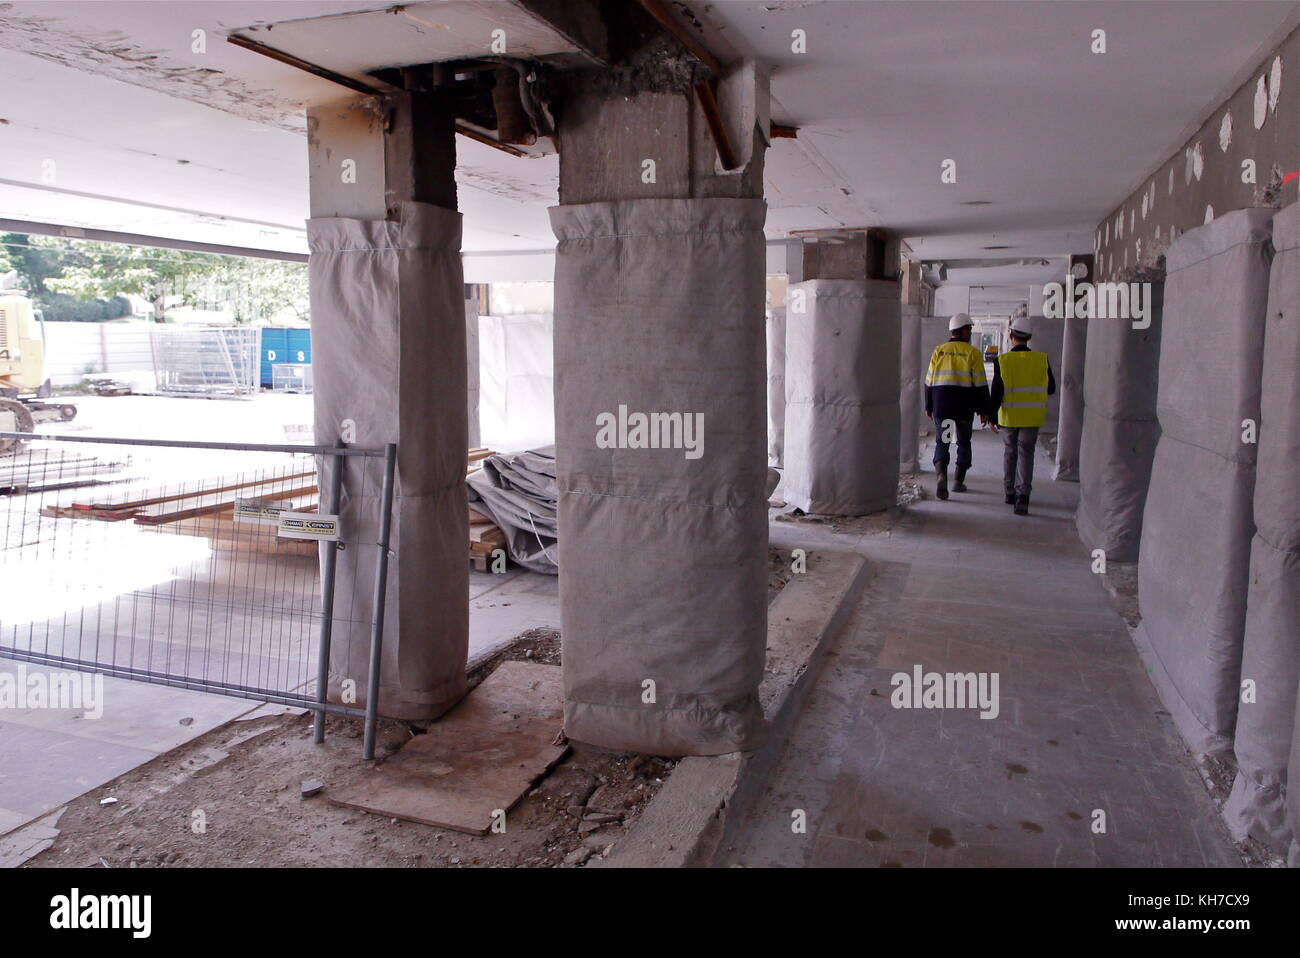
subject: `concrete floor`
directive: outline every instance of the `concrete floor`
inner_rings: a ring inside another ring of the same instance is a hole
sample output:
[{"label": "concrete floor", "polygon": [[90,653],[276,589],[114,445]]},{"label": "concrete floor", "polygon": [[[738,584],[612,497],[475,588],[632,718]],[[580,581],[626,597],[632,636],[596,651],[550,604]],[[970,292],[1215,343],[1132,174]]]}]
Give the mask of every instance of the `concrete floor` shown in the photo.
[{"label": "concrete floor", "polygon": [[[724,866],[1236,866],[1242,863],[1150,683],[1124,625],[1094,573],[1072,524],[1078,485],[1050,480],[1050,462],[1039,448],[1030,517],[1016,517],[1002,500],[1000,436],[978,432],[969,493],[917,503],[888,535],[839,536],[820,526],[773,524],[773,544],[808,543],[858,551],[880,565],[849,625],[839,637],[763,796],[720,859]],[[893,708],[891,677],[921,664],[925,671],[999,673],[1000,715],[982,720],[974,710]],[[792,828],[795,809],[806,813],[806,832]]]},{"label": "concrete floor", "polygon": [[[0,582],[1,644],[140,667],[144,665],[260,685],[310,690],[313,685],[316,621],[305,609],[317,590],[315,558],[244,555],[193,556],[183,552],[188,536],[163,536],[136,526],[88,522],[77,537],[66,535],[64,553],[41,552],[48,569],[33,561],[13,564],[12,575]],[[270,707],[254,701],[107,677],[102,719],[86,719],[80,710],[7,708],[0,712],[0,837],[52,812],[70,800],[226,722]],[[248,401],[214,401],[151,397],[78,397],[81,415],[70,424],[48,424],[50,432],[180,439],[193,437],[279,443],[301,437],[295,424],[311,421],[311,396],[263,395]],[[482,660],[521,632],[540,626],[559,627],[558,579],[514,568],[500,575],[470,572],[470,659]],[[185,476],[207,463],[182,451],[163,461]],[[256,455],[238,457],[240,470],[263,465]],[[240,591],[235,603],[225,601],[220,590],[231,583]],[[155,616],[150,592],[160,591],[162,612]],[[0,658],[0,671],[15,672],[18,663]],[[12,501],[38,512],[43,500]],[[18,525],[11,515],[0,527],[16,534]],[[189,651],[196,636],[202,647],[199,661]],[[195,578],[170,582],[178,569]],[[51,586],[52,577],[82,584]],[[0,867],[12,862],[0,848]],[[49,671],[28,665],[27,672]]]}]

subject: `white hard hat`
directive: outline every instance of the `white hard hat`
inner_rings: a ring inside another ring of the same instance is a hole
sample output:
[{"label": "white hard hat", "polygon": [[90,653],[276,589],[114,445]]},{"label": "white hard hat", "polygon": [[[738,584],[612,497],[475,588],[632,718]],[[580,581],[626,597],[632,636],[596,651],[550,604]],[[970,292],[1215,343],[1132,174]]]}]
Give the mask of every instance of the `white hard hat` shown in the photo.
[{"label": "white hard hat", "polygon": [[958,313],[951,317],[948,327],[949,331],[954,331],[974,324],[967,313]]},{"label": "white hard hat", "polygon": [[1032,321],[1028,316],[1014,318],[1011,323],[1011,331],[1022,338],[1029,339],[1032,335]]}]

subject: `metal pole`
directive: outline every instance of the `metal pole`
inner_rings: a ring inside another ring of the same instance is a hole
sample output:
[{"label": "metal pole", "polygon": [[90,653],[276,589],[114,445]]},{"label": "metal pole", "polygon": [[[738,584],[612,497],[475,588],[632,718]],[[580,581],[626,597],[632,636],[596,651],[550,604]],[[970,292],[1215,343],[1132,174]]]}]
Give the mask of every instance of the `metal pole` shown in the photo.
[{"label": "metal pole", "polygon": [[[322,563],[322,615],[319,638],[316,701],[323,706],[326,701],[334,603],[336,560],[340,542],[331,540],[326,545]],[[339,514],[343,471],[345,460],[343,456],[330,456],[328,460],[333,466],[327,510],[330,515]],[[314,735],[315,744],[323,744],[325,737],[325,725],[326,713],[323,707],[315,712]],[[336,439],[334,448],[342,448],[344,444],[342,439]]]},{"label": "metal pole", "polygon": [[384,455],[383,451],[350,447],[341,449],[328,446],[297,444],[275,444],[166,440],[75,435],[10,432],[0,431],[0,439],[17,439],[25,441],[48,441],[149,447],[205,449],[237,451],[272,452],[369,457],[377,458]]},{"label": "metal pole", "polygon": [[382,494],[372,627],[365,724],[363,739],[363,758],[368,761],[374,758],[381,660],[389,550],[397,445],[389,442],[385,448],[385,469]]}]

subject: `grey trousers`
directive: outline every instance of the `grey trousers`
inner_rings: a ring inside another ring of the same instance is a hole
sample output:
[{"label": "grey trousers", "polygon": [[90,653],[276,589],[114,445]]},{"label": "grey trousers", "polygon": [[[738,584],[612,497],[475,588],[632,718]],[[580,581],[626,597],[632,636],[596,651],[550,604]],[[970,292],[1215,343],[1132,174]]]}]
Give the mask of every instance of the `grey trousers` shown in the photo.
[{"label": "grey trousers", "polygon": [[1024,427],[1014,428],[1005,426],[1000,428],[1004,443],[1004,486],[1006,494],[1028,497],[1031,493],[1035,448],[1040,427]]}]

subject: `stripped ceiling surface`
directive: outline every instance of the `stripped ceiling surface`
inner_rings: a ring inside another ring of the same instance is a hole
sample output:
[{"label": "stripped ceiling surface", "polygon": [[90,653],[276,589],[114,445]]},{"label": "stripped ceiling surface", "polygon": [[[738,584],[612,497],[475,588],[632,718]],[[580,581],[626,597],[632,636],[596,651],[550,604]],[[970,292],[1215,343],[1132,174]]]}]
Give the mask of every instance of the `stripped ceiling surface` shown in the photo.
[{"label": "stripped ceiling surface", "polygon": [[[753,56],[772,69],[773,120],[798,127],[798,138],[774,140],[767,162],[768,233],[878,224],[897,230],[923,260],[1054,257],[1092,251],[1095,224],[1153,168],[1165,158],[1287,29],[1295,3],[1163,0],[988,2],[802,2],[715,2],[676,6],[678,14],[724,60]],[[577,45],[505,0],[393,4],[347,0],[284,2],[0,2],[0,216],[279,250],[303,250],[307,195],[304,109],[347,93],[333,83],[226,43],[234,31],[352,77],[385,67],[486,53],[495,28],[506,24],[513,54],[581,54]],[[467,251],[543,250],[554,245],[545,209],[556,202],[556,157],[515,158],[461,137],[458,175]],[[1093,30],[1106,30],[1106,53],[1092,53]],[[944,161],[952,161],[956,182],[941,181]]]}]

